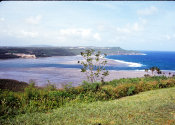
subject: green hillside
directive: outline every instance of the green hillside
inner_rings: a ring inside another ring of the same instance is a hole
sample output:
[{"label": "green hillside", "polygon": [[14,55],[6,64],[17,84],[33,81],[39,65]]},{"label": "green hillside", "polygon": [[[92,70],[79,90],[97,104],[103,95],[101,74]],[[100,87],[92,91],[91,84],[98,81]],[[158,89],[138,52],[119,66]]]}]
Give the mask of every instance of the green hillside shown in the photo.
[{"label": "green hillside", "polygon": [[139,125],[163,125],[161,124],[171,125],[175,124],[175,87],[169,88],[149,91],[140,93],[140,94],[132,96],[124,97],[120,99],[109,101],[95,102],[87,104],[83,103],[74,105],[68,105],[51,111],[46,113],[35,113],[20,115],[13,119],[9,120],[11,124],[15,124],[38,125],[80,125],[132,125],[130,124]]},{"label": "green hillside", "polygon": [[72,56],[79,55],[79,54],[87,49],[93,49],[97,51],[102,51],[100,52],[105,53],[109,55],[136,55],[143,54],[137,51],[127,50],[125,50],[119,47],[0,47],[0,59],[16,58],[20,58],[17,56],[13,54],[16,53],[33,54],[37,57],[42,57],[59,56]]}]

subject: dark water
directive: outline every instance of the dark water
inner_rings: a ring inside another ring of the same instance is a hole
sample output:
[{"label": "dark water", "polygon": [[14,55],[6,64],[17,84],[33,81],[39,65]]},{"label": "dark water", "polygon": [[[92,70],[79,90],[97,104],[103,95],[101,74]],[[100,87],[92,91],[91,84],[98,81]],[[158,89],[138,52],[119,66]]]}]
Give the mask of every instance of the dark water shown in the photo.
[{"label": "dark water", "polygon": [[[47,84],[48,84],[48,79],[50,83],[55,84],[58,88],[62,87],[62,84],[66,84],[71,82],[73,85],[77,85],[82,82],[80,80],[85,78],[82,76],[77,77],[77,72],[79,73],[81,71],[78,71],[81,66],[73,64],[74,63],[70,64],[66,63],[69,62],[80,59],[81,58],[77,56],[67,57],[61,56],[63,57],[50,57],[34,59],[14,59],[0,60],[0,79],[13,79],[26,82],[29,83],[31,79],[32,80],[35,81],[36,85],[39,86],[43,86]],[[70,68],[75,68],[76,71],[69,69]]]},{"label": "dark water", "polygon": [[64,68],[81,68],[81,66],[80,65],[70,64],[64,64],[65,62],[72,61],[79,59],[81,58],[77,56],[68,57],[62,56],[59,57],[49,57],[34,59],[12,59],[4,60],[0,60],[0,68],[40,68],[47,67],[45,68],[49,67]]},{"label": "dark water", "polygon": [[[144,55],[110,55],[106,57],[109,59],[124,61],[124,63],[127,63],[131,65],[128,67],[119,67],[121,68],[113,67],[109,67],[110,69],[114,69],[131,70],[143,70],[147,68],[149,68],[153,66],[157,66],[158,67],[162,70],[175,70],[175,52],[166,52],[150,51],[144,51],[142,52],[146,54]],[[133,62],[133,66],[132,64]]]}]

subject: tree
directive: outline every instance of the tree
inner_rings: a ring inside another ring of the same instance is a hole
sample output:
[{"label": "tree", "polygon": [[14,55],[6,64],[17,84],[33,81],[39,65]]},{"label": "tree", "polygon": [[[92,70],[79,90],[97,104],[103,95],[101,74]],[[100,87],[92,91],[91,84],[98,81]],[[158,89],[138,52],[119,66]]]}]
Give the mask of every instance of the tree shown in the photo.
[{"label": "tree", "polygon": [[86,74],[88,81],[90,81],[92,83],[96,82],[100,77],[102,83],[104,83],[104,77],[108,76],[109,74],[109,72],[105,69],[106,63],[107,65],[107,60],[106,60],[103,58],[107,55],[105,54],[102,56],[100,51],[99,50],[96,54],[95,50],[92,49],[88,50],[90,49],[86,50],[84,51],[86,52],[81,52],[81,56],[82,56],[84,60],[82,61],[78,61],[78,63],[80,63],[82,65],[81,72],[84,72]]},{"label": "tree", "polygon": [[158,74],[162,74],[162,71],[157,67],[155,66],[148,69],[144,69],[146,70],[144,71],[148,73],[149,69],[152,73],[152,76],[155,70],[157,73]]},{"label": "tree", "polygon": [[152,76],[153,74],[156,69],[155,67],[151,67],[150,69],[152,73]]}]

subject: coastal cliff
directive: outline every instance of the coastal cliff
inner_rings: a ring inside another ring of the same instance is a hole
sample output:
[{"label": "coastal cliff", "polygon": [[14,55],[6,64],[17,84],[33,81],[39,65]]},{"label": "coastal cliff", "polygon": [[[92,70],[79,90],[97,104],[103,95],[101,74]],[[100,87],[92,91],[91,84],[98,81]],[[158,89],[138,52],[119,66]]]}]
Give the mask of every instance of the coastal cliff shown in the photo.
[{"label": "coastal cliff", "polygon": [[33,53],[33,55],[21,53],[14,53],[14,55],[15,55],[22,58],[31,58],[36,59],[36,57]]}]

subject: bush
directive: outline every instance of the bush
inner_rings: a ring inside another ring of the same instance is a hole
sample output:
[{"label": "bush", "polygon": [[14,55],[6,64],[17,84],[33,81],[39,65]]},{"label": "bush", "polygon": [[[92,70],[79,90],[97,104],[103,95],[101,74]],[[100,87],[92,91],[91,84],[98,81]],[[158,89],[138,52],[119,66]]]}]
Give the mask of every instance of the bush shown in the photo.
[{"label": "bush", "polygon": [[93,83],[84,82],[82,86],[75,87],[68,85],[67,87],[66,85],[64,89],[58,89],[58,90],[53,86],[50,84],[44,88],[38,88],[34,86],[36,85],[32,83],[26,88],[25,88],[24,92],[13,92],[4,90],[0,90],[0,117],[1,119],[5,119],[9,117],[15,116],[15,115],[29,112],[46,112],[50,110],[51,109],[58,108],[66,104],[70,104],[74,103],[81,102],[87,103],[95,101],[102,101],[115,99],[119,98],[136,94],[140,92],[162,88],[172,87],[175,86],[175,77],[169,78],[162,76],[155,76],[157,77],[138,78],[134,78],[124,79],[114,80],[107,82],[103,84],[99,82]]},{"label": "bush", "polygon": [[85,92],[86,91],[91,91],[95,92],[99,90],[101,86],[101,83],[97,82],[93,83],[89,83],[85,81],[84,81],[82,86]]},{"label": "bush", "polygon": [[106,94],[106,98],[109,99],[115,99],[115,94],[114,90],[115,88],[111,85],[104,85],[102,88],[102,92],[103,90]]},{"label": "bush", "polygon": [[159,84],[159,88],[164,88],[171,87],[175,86],[175,79],[170,79],[166,80],[162,80]]},{"label": "bush", "polygon": [[129,86],[124,84],[122,85],[117,86],[114,90],[116,98],[117,97],[118,98],[122,97],[127,96],[127,93]]},{"label": "bush", "polygon": [[18,114],[19,111],[18,110],[21,106],[20,100],[16,97],[15,96],[13,92],[8,91],[4,91],[0,90],[1,91],[0,94],[0,118],[5,118],[9,116],[13,116],[17,114]]},{"label": "bush", "polygon": [[48,91],[55,91],[56,90],[56,86],[54,84],[50,84],[50,83],[46,85],[45,90]]},{"label": "bush", "polygon": [[135,86],[130,86],[127,92],[128,97],[130,95],[136,94],[135,93]]}]

